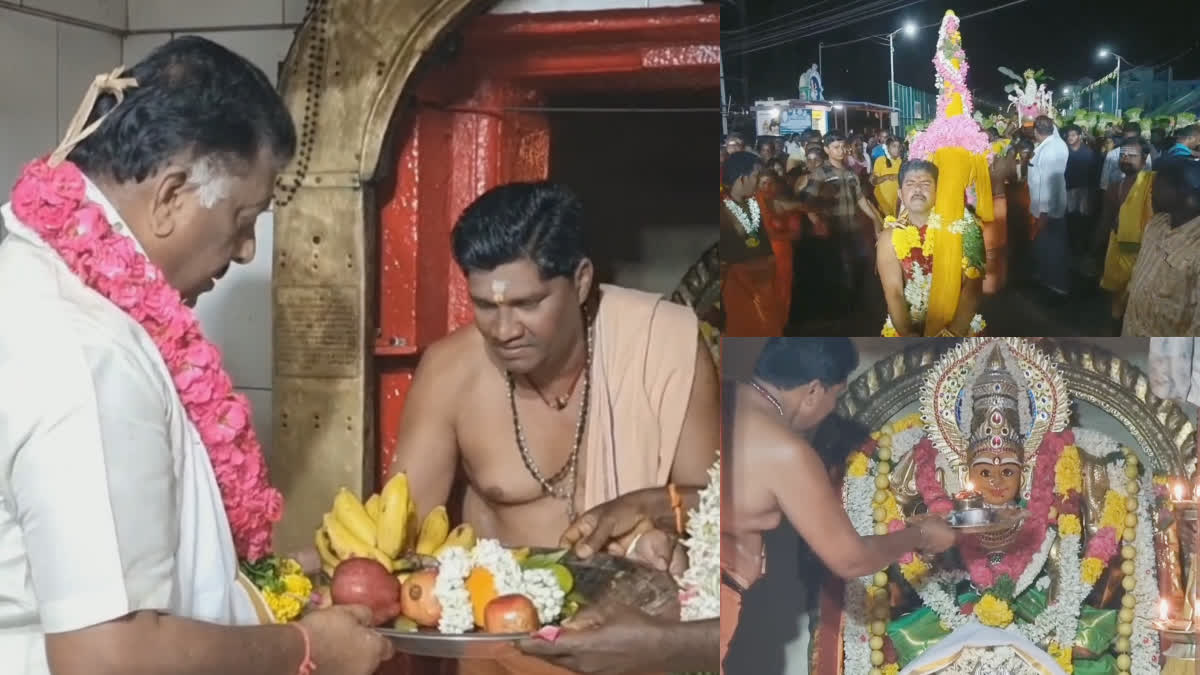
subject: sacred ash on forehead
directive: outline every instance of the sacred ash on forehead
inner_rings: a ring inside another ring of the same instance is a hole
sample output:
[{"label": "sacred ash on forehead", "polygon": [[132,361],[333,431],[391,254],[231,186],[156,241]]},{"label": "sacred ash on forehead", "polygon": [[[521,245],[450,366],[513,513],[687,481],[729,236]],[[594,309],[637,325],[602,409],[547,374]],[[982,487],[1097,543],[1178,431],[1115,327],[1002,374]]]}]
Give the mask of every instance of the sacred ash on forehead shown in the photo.
[{"label": "sacred ash on forehead", "polygon": [[496,304],[500,304],[504,302],[508,286],[508,282],[503,280],[491,280],[491,288],[493,296],[493,300]]},{"label": "sacred ash on forehead", "polygon": [[968,449],[971,466],[982,463],[995,465],[1023,463],[1024,446],[1020,433],[1020,418],[1018,404],[1020,388],[1009,372],[999,345],[995,345],[983,365],[983,371],[975,381],[971,389],[973,411],[971,432]]}]

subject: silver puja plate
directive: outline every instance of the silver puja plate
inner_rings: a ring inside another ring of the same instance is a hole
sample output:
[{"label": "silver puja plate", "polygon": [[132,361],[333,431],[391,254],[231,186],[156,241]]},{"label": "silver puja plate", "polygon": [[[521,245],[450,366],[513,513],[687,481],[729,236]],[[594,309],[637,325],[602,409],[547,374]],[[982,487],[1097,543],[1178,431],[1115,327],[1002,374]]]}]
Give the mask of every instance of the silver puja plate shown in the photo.
[{"label": "silver puja plate", "polygon": [[1024,520],[1027,515],[1027,510],[1019,508],[1002,508],[996,509],[982,508],[951,512],[947,517],[947,523],[961,534],[987,534],[1006,531],[1019,526]]},{"label": "silver puja plate", "polygon": [[948,517],[948,521],[951,526],[958,528],[975,526],[989,524],[993,521],[994,513],[991,509],[977,508],[964,510],[951,512]]},{"label": "silver puja plate", "polygon": [[506,634],[471,633],[454,635],[431,631],[406,632],[387,629],[375,629],[382,635],[388,638],[399,652],[419,656],[453,659],[499,659],[517,654],[515,643],[530,636],[528,633]]}]

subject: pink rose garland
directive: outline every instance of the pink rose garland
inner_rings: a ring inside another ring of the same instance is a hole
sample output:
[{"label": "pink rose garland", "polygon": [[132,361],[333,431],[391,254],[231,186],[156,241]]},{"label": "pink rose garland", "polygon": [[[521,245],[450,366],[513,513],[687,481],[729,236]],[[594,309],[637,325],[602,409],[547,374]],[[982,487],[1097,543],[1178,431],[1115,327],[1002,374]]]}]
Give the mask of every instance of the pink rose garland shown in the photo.
[{"label": "pink rose garland", "polygon": [[272,526],[282,517],[282,496],[269,485],[265,461],[252,424],[248,399],[233,390],[232,382],[222,366],[218,349],[204,337],[193,311],[184,304],[178,292],[168,284],[162,272],[138,250],[131,239],[115,231],[100,206],[87,200],[84,174],[69,161],[52,168],[42,158],[27,165],[12,191],[12,207],[15,215],[55,250],[75,275],[138,322],[154,341],[173,378],[179,397],[206,447],[218,483],[238,555],[253,562],[271,553]]}]

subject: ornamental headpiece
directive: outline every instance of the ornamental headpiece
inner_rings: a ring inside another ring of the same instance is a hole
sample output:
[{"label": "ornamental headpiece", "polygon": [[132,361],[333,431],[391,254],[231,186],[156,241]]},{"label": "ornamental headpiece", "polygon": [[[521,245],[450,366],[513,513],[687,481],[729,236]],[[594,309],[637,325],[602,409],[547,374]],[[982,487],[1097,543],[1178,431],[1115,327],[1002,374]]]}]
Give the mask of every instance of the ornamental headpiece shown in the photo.
[{"label": "ornamental headpiece", "polygon": [[[1036,463],[1038,450],[1047,433],[1061,431],[1067,427],[1070,414],[1070,398],[1063,376],[1049,354],[1032,342],[1018,338],[970,338],[962,340],[947,352],[927,371],[921,391],[921,418],[926,432],[948,467],[964,475],[975,460],[984,459],[990,463],[1001,452],[1013,453],[1020,459],[1026,475]],[[1028,491],[1031,481],[1025,480],[1023,490]],[[946,487],[959,489],[962,483]]]},{"label": "ornamental headpiece", "polygon": [[998,465],[1008,463],[1022,464],[1024,452],[1023,441],[1020,434],[1021,422],[1019,408],[1020,387],[1008,370],[999,345],[995,345],[991,349],[971,390],[973,412],[972,417],[972,426],[967,453],[971,465],[982,463]]}]

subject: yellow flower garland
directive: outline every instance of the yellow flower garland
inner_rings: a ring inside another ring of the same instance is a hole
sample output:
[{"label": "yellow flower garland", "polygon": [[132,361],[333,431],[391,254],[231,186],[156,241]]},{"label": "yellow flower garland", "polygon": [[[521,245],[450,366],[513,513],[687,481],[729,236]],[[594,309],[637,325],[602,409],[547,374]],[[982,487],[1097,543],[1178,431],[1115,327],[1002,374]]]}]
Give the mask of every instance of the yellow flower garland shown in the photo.
[{"label": "yellow flower garland", "polygon": [[303,569],[297,561],[290,559],[280,561],[278,569],[279,579],[283,586],[283,590],[262,589],[263,596],[276,621],[280,623],[286,623],[297,619],[308,604],[313,590],[312,581],[303,573]]},{"label": "yellow flower garland", "polygon": [[1008,603],[990,594],[985,594],[976,604],[973,613],[984,625],[1001,628],[1005,628],[1012,623],[1014,616]]},{"label": "yellow flower garland", "polygon": [[1064,495],[1073,489],[1077,492],[1082,492],[1082,466],[1078,448],[1074,445],[1067,445],[1063,449],[1055,469],[1055,491]]},{"label": "yellow flower garland", "polygon": [[1082,531],[1081,524],[1078,516],[1071,514],[1059,515],[1058,522],[1058,527],[1060,535],[1079,535]]},{"label": "yellow flower garland", "polygon": [[847,472],[848,476],[853,477],[861,477],[866,476],[869,469],[869,461],[865,454],[856,450],[849,457]]},{"label": "yellow flower garland", "polygon": [[1068,673],[1073,673],[1073,646],[1068,646],[1064,647],[1053,641],[1047,646],[1047,651],[1064,671]]}]

